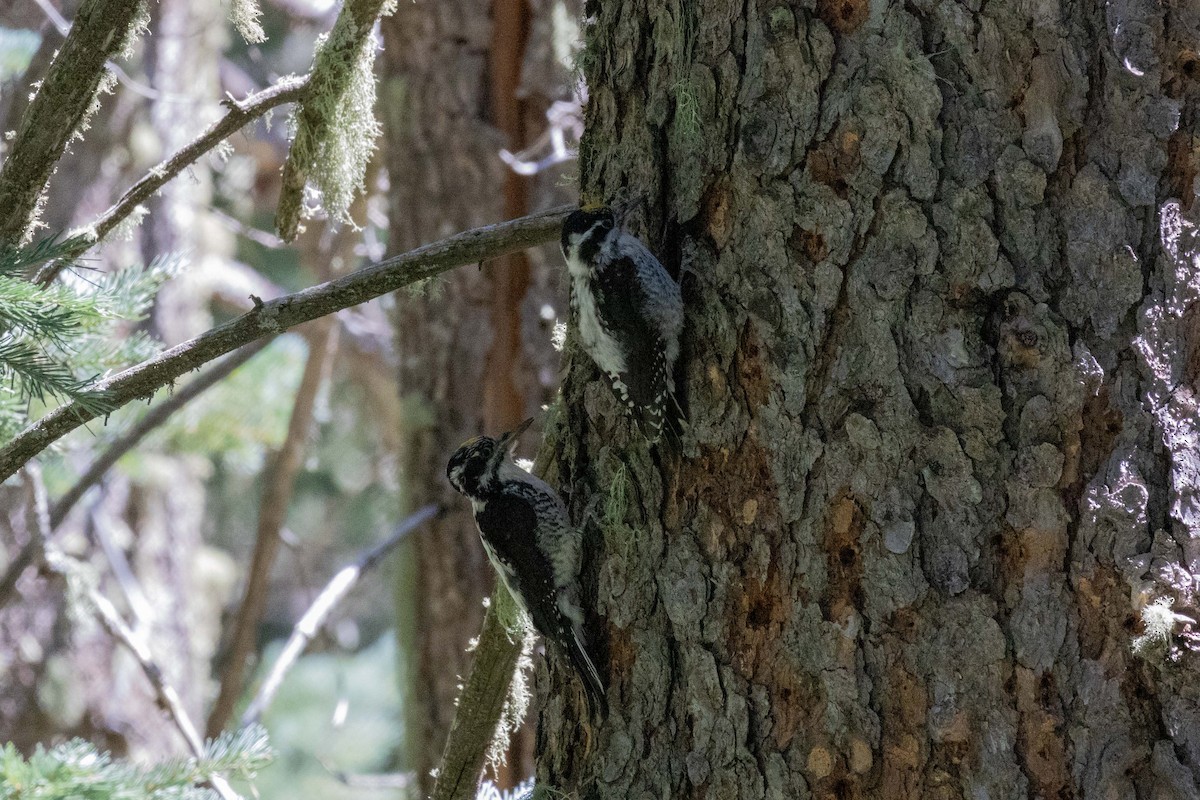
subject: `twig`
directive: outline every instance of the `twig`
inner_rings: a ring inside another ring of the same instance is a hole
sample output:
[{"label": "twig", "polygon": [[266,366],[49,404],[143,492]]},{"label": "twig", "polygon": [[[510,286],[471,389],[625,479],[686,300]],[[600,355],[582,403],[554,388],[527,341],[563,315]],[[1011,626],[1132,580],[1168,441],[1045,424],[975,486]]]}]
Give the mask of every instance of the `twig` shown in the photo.
[{"label": "twig", "polygon": [[227,99],[224,103],[228,110],[226,114],[198,137],[166,160],[153,168],[125,192],[119,200],[85,229],[91,234],[77,248],[42,268],[36,277],[38,283],[47,286],[70,261],[107,235],[139,206],[179,173],[240,129],[275,107],[300,100],[307,86],[307,77],[289,77],[240,101]]},{"label": "twig", "polygon": [[335,574],[298,622],[256,695],[241,717],[240,723],[242,727],[259,721],[276,694],[286,674],[295,663],[324,623],[334,608],[356,584],[361,577],[375,566],[413,531],[431,519],[439,510],[436,505],[427,505],[398,524],[390,536],[362,554],[353,562]]},{"label": "twig", "polygon": [[270,573],[279,548],[280,536],[294,489],[295,479],[303,462],[318,393],[328,374],[336,347],[336,330],[334,318],[325,318],[316,323],[317,327],[310,339],[308,359],[295,398],[287,432],[283,443],[265,474],[265,487],[260,504],[254,549],[243,595],[222,674],[218,695],[209,713],[206,729],[211,737],[218,736],[232,716],[243,687],[247,663],[255,648],[260,622],[265,611]]},{"label": "twig", "polygon": [[28,232],[34,220],[39,201],[50,177],[68,142],[84,122],[106,72],[105,63],[123,48],[130,36],[141,0],[84,0],[71,31],[51,63],[34,98],[23,115],[17,134],[8,150],[0,175],[0,242],[17,245]]},{"label": "twig", "polygon": [[332,777],[341,784],[349,788],[361,791],[371,791],[394,790],[406,791],[415,785],[415,776],[412,772],[398,773],[370,774],[360,774],[331,769],[328,765],[322,764]]},{"label": "twig", "polygon": [[0,581],[0,610],[7,604],[15,594],[16,584],[24,573],[34,562],[34,546],[31,541],[25,545],[9,565]]},{"label": "twig", "polygon": [[122,527],[129,541],[136,539],[136,535],[122,520],[116,519],[104,512],[101,502],[94,502],[89,510],[87,531],[96,544],[98,544],[123,595],[134,623],[131,627],[136,630],[147,625],[153,616],[153,609],[124,552],[113,540],[108,531],[110,527]]},{"label": "twig", "polygon": [[259,340],[244,347],[221,361],[153,408],[97,458],[75,484],[62,495],[54,505],[50,515],[51,529],[57,528],[88,489],[93,485],[122,457],[136,446],[152,431],[161,425],[177,411],[227,376],[262,350],[272,341],[273,337]]},{"label": "twig", "polygon": [[[366,301],[459,266],[476,263],[554,239],[570,207],[561,207],[511,221],[475,229],[376,263],[348,275],[290,295],[263,302],[262,306],[170,349],[130,369],[95,384],[94,389],[104,392],[113,409],[150,394],[184,374],[249,342],[278,333],[299,324]],[[59,407],[31,425],[0,450],[0,482],[10,477],[25,463],[62,436],[98,416],[71,402]]]},{"label": "twig", "polygon": [[[145,643],[132,631],[109,601],[93,588],[87,591],[88,599],[104,629],[131,652],[154,689],[160,706],[166,710],[186,741],[189,749],[198,760],[204,758],[204,744],[196,727],[187,712],[177,691],[168,683]],[[213,773],[208,779],[224,800],[236,800],[240,797],[222,776]]]},{"label": "twig", "polygon": [[[164,674],[146,645],[127,625],[110,601],[92,586],[85,586],[83,581],[76,579],[74,583],[76,587],[83,589],[88,603],[107,632],[131,652],[154,689],[159,704],[168,714],[184,738],[190,751],[198,759],[204,758],[204,744],[195,725],[190,718],[177,691],[166,680]],[[25,480],[31,494],[29,525],[31,539],[38,543],[35,552],[41,552],[40,561],[65,581],[73,581],[65,557],[52,551],[49,542],[51,531],[47,497],[38,465],[31,463],[24,468]],[[220,775],[208,776],[215,790],[226,800],[238,800],[239,796]]]}]

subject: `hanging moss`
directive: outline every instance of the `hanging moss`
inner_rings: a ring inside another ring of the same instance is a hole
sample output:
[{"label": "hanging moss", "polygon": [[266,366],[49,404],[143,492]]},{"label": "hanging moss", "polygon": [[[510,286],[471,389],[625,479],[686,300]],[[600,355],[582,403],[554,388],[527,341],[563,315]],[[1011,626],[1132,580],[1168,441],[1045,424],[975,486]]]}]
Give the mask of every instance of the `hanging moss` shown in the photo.
[{"label": "hanging moss", "polygon": [[311,182],[328,214],[336,220],[350,224],[349,207],[357,192],[363,190],[366,168],[381,130],[374,113],[375,98],[374,59],[377,44],[372,31],[376,19],[394,10],[394,3],[381,0],[347,1],[330,32],[318,42],[306,96],[299,105],[291,123],[294,129],[293,141],[284,170],[283,184],[276,224],[279,235],[290,242],[300,231],[304,205],[304,188]]}]

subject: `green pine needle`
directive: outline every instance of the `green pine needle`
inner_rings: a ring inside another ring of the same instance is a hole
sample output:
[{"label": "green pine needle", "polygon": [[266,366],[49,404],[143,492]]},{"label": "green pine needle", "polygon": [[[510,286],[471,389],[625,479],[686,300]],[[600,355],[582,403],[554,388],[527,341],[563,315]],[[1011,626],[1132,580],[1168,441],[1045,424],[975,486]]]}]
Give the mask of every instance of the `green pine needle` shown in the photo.
[{"label": "green pine needle", "polygon": [[151,800],[209,800],[217,797],[215,791],[196,785],[216,774],[250,780],[275,758],[265,730],[256,724],[236,732],[228,732],[208,742],[202,758],[181,758],[146,767],[115,759],[83,739],[74,739],[49,749],[40,746],[25,760],[11,743],[0,749],[0,800],[49,800],[53,798],[87,798],[91,800],[116,800],[136,797]]},{"label": "green pine needle", "polygon": [[129,325],[144,318],[160,286],[180,270],[181,259],[177,256],[161,258],[148,266],[137,265],[106,273],[86,272],[69,260],[61,282],[45,288],[28,279],[44,263],[69,257],[78,239],[54,237],[24,247],[0,249],[0,393],[0,442],[8,439],[27,422],[30,402],[73,401],[90,414],[103,415],[114,409],[110,397],[92,388],[98,376],[125,368],[154,354],[159,345],[141,331],[129,335]]}]

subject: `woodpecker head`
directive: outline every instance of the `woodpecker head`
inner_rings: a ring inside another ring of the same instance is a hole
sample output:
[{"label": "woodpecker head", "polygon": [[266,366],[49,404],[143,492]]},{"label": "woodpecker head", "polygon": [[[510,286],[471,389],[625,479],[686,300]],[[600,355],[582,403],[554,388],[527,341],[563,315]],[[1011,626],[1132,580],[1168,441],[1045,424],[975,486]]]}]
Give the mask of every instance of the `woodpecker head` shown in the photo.
[{"label": "woodpecker head", "polygon": [[447,465],[447,478],[455,490],[470,498],[480,497],[498,489],[500,481],[499,473],[508,456],[509,449],[534,420],[530,417],[513,430],[498,437],[478,436],[463,443],[453,455]]},{"label": "woodpecker head", "polygon": [[584,207],[570,214],[564,222],[561,237],[561,246],[564,257],[571,269],[586,268],[592,261],[603,240],[617,226],[614,211],[608,206],[597,205]]}]

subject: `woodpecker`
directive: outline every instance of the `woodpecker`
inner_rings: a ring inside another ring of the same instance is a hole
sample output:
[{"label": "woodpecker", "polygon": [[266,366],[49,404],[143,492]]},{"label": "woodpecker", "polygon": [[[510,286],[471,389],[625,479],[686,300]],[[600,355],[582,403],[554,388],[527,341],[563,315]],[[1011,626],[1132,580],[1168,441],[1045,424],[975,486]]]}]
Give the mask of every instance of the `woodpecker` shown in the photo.
[{"label": "woodpecker", "polygon": [[652,444],[660,438],[670,407],[678,408],[674,395],[674,367],[679,354],[679,341],[683,323],[683,305],[680,287],[640,238],[620,228],[611,207],[599,206],[580,209],[567,216],[562,229],[561,247],[571,278],[571,301],[583,347],[610,380],[615,392]]},{"label": "woodpecker", "polygon": [[581,677],[591,710],[606,708],[604,685],[585,645],[582,633],[583,613],[577,599],[581,541],[579,531],[571,525],[565,505],[550,485],[511,462],[509,448],[533,421],[532,417],[512,431],[495,438],[480,436],[463,443],[447,464],[447,479],[456,490],[470,499],[480,537],[490,561],[516,601],[525,609],[539,633],[564,651]]}]

